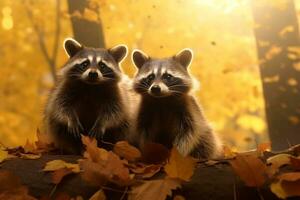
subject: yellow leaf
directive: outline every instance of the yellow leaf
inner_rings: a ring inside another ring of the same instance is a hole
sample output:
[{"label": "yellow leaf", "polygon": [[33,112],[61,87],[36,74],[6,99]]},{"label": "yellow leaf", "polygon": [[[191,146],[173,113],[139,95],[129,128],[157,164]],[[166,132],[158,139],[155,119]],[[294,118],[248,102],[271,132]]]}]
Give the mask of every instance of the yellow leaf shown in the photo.
[{"label": "yellow leaf", "polygon": [[276,196],[282,199],[288,198],[287,197],[287,195],[283,189],[281,185],[281,183],[279,180],[278,182],[272,183],[270,186],[271,191],[275,194],[276,194]]},{"label": "yellow leaf", "polygon": [[189,181],[193,174],[196,166],[197,160],[189,156],[185,157],[180,154],[176,148],[173,148],[171,152],[170,158],[168,162],[165,166],[164,168],[168,176],[172,178],[178,178],[185,181]]},{"label": "yellow leaf", "polygon": [[55,171],[63,168],[67,168],[72,170],[72,172],[77,173],[81,172],[80,171],[80,169],[79,164],[68,163],[62,160],[55,160],[48,162],[44,168],[43,171]]},{"label": "yellow leaf", "polygon": [[287,154],[280,154],[273,156],[267,159],[267,164],[271,166],[268,166],[269,170],[268,172],[270,176],[271,176],[278,172],[279,168],[283,166],[284,165],[290,164],[290,159],[291,155]]}]

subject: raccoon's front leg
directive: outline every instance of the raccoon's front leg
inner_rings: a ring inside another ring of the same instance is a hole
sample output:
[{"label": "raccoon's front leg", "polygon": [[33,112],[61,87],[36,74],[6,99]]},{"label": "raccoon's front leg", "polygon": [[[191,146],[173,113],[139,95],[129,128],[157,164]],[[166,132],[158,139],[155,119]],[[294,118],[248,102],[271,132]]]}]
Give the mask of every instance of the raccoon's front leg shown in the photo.
[{"label": "raccoon's front leg", "polygon": [[103,125],[103,120],[102,122],[100,115],[96,120],[93,126],[89,132],[88,135],[97,139],[98,139],[102,140],[105,130],[104,126]]}]

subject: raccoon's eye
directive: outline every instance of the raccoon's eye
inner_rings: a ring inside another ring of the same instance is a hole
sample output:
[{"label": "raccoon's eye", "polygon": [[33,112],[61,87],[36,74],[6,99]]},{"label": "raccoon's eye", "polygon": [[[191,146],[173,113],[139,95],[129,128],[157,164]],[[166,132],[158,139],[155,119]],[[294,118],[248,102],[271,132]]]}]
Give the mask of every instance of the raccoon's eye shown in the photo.
[{"label": "raccoon's eye", "polygon": [[85,61],[79,65],[83,68],[86,68],[89,64],[90,63],[89,60],[87,60]]},{"label": "raccoon's eye", "polygon": [[105,63],[101,62],[99,62],[99,65],[100,69],[104,69],[108,67],[107,66]]},{"label": "raccoon's eye", "polygon": [[171,74],[167,74],[167,73],[163,75],[163,79],[167,80],[168,81],[172,81],[173,80],[173,76]]},{"label": "raccoon's eye", "polygon": [[147,79],[149,82],[154,80],[155,76],[154,74],[150,74],[147,78]]}]

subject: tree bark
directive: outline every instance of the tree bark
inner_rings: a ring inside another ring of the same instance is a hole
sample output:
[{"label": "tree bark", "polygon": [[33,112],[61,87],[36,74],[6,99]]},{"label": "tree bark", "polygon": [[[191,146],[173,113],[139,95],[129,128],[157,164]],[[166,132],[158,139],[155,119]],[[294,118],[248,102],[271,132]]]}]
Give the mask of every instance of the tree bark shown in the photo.
[{"label": "tree bark", "polygon": [[290,146],[300,142],[300,92],[299,88],[300,80],[300,70],[299,66],[300,56],[299,47],[300,49],[298,25],[297,17],[293,0],[285,0],[284,5],[276,6],[271,1],[253,0],[252,6],[255,25],[254,31],[256,38],[258,57],[260,64],[260,69],[263,87],[266,109],[266,114],[270,138],[273,150],[283,150]]},{"label": "tree bark", "polygon": [[[258,189],[245,186],[243,182],[237,177],[230,166],[227,162],[221,162],[217,164],[209,166],[203,163],[198,166],[191,181],[183,185],[182,189],[173,192],[173,196],[179,194],[185,197],[185,199],[192,200],[204,199],[215,200],[237,199],[250,200],[260,199],[262,195],[264,199],[271,200],[278,199],[270,190],[267,184],[258,191]],[[4,161],[0,166],[0,170],[8,170],[20,177],[24,185],[28,187],[31,195],[38,198],[48,196],[52,193],[53,194],[52,198],[61,193],[67,194],[71,197],[81,196],[85,199],[87,199],[93,195],[100,188],[93,187],[91,186],[83,180],[79,174],[73,174],[65,177],[61,183],[57,186],[51,183],[51,173],[41,171],[48,161],[60,159],[69,162],[77,163],[79,156],[55,155],[43,155],[40,159],[34,160],[15,159]],[[106,190],[108,199],[120,199],[123,194],[124,189],[119,189],[119,192]],[[270,155],[265,155],[265,158],[274,155],[272,152]]]},{"label": "tree bark", "polygon": [[[99,17],[98,22],[88,20],[83,18],[79,18],[71,15],[76,11],[78,11],[82,14],[87,7],[88,9],[88,0],[68,0],[69,12],[72,17],[71,18],[72,26],[73,30],[74,38],[82,44],[86,46],[93,47],[105,47],[104,33],[103,32],[102,24]],[[100,11],[98,10],[93,10],[98,13]]]}]

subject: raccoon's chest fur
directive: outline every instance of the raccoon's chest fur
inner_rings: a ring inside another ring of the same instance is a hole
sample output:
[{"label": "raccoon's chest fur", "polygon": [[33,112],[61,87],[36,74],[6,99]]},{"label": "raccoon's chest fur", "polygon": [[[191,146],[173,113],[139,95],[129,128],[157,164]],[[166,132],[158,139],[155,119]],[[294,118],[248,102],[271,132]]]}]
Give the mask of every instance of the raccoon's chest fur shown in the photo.
[{"label": "raccoon's chest fur", "polygon": [[65,104],[72,107],[76,113],[79,119],[85,130],[85,131],[89,131],[93,126],[95,122],[98,117],[107,118],[115,112],[121,111],[120,110],[118,90],[117,86],[109,85],[87,85],[83,83],[79,83],[77,84],[72,84],[72,87],[66,87],[64,92],[65,96]]},{"label": "raccoon's chest fur", "polygon": [[178,99],[169,98],[165,99],[151,99],[143,100],[139,114],[138,121],[138,130],[143,134],[147,141],[149,141],[163,144],[169,148],[171,148],[176,137],[182,137],[184,133],[186,133],[193,129],[192,121],[193,120],[184,100],[185,99]]}]

